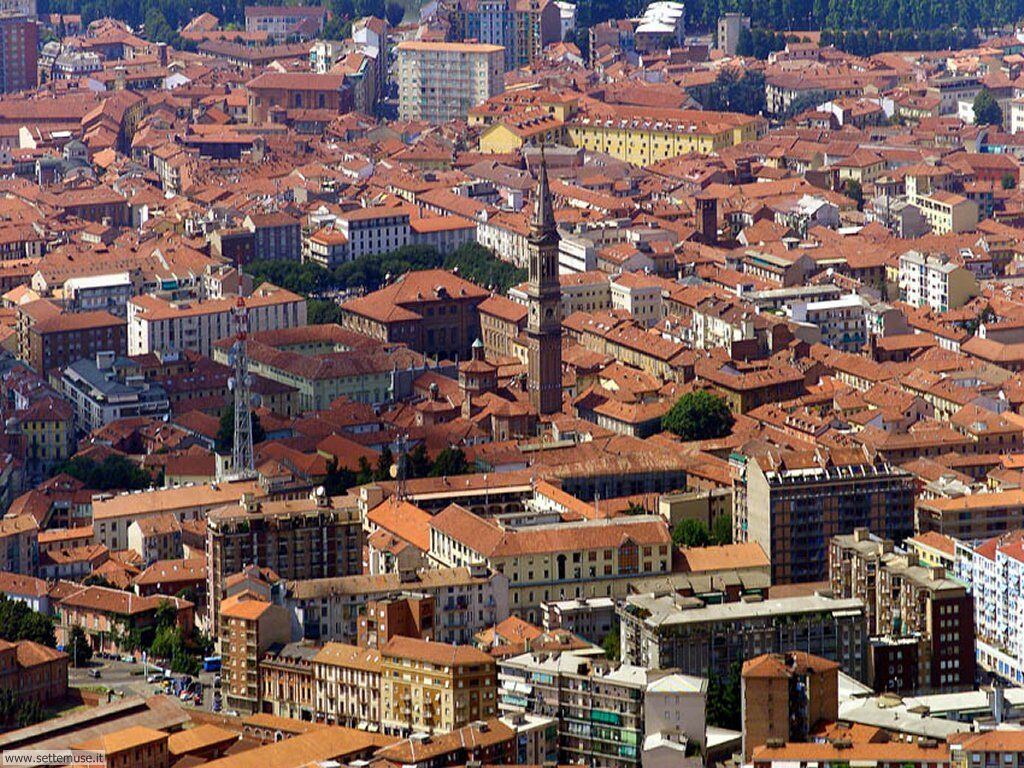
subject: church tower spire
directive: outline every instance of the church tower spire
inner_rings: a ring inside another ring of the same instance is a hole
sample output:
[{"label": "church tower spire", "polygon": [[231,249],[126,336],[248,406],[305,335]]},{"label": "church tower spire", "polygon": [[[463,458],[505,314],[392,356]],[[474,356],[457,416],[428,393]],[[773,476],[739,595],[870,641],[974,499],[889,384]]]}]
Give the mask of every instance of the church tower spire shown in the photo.
[{"label": "church tower spire", "polygon": [[558,274],[558,251],[559,237],[554,215],[543,147],[541,147],[541,158],[528,242],[529,250],[528,279],[526,289],[528,301],[527,333],[528,343],[528,387],[531,403],[541,416],[560,411],[562,406],[561,335],[561,295]]}]

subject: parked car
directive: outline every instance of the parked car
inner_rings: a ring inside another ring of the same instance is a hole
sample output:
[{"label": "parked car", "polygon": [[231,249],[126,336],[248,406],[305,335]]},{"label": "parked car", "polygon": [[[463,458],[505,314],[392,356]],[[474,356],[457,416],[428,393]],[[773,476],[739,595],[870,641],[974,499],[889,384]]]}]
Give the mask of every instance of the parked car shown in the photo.
[{"label": "parked car", "polygon": [[101,677],[101,671],[98,669],[91,669],[88,674],[92,678],[97,679]]}]

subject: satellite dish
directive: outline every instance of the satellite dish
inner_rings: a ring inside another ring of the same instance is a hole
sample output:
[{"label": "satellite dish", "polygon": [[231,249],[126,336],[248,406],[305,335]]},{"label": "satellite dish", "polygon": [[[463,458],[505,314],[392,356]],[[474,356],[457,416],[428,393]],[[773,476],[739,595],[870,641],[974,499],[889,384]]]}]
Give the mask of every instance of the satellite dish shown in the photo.
[{"label": "satellite dish", "polygon": [[227,384],[229,391],[234,391],[235,387],[235,379],[232,377],[230,377],[227,382]]},{"label": "satellite dish", "polygon": [[398,464],[392,464],[389,468],[389,475],[392,479],[396,479],[398,475]]}]

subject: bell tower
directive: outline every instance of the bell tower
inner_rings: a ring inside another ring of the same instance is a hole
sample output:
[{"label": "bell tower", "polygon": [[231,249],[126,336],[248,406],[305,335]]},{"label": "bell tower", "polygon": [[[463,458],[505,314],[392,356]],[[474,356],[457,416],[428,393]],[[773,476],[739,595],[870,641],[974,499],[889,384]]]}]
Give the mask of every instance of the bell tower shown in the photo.
[{"label": "bell tower", "polygon": [[548,183],[546,164],[542,146],[540,167],[529,236],[529,259],[526,291],[528,299],[527,335],[528,341],[528,388],[531,403],[541,416],[559,412],[562,406],[561,335],[561,299],[558,275],[558,248],[559,240]]}]

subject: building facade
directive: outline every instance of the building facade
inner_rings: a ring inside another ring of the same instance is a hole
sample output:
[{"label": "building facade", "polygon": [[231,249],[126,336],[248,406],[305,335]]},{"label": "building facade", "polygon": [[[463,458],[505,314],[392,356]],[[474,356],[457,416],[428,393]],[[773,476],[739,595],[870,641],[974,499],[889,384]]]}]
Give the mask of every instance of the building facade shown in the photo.
[{"label": "building facade", "polygon": [[916,554],[895,548],[892,541],[871,536],[867,529],[859,528],[852,533],[833,537],[830,548],[830,578],[833,594],[839,597],[860,599],[864,603],[869,635],[868,660],[869,683],[877,690],[889,690],[901,693],[923,691],[953,691],[973,687],[975,679],[974,624],[974,603],[965,586],[947,575],[945,567],[920,563]]},{"label": "building facade", "polygon": [[405,735],[414,731],[428,733],[447,733],[476,721],[496,716],[496,669],[494,660],[488,655],[471,646],[458,646],[404,637],[394,637],[381,647],[381,724],[384,732]]},{"label": "building facade", "polygon": [[828,575],[828,551],[831,538],[855,526],[866,527],[899,542],[914,533],[914,502],[916,487],[911,474],[897,467],[880,461],[870,462],[864,449],[835,450],[806,453],[770,451],[747,459],[734,483],[734,538],[738,541],[759,543],[772,561],[772,583],[812,582],[825,580]]},{"label": "building facade", "polygon": [[630,595],[619,608],[621,657],[625,662],[651,668],[678,668],[682,673],[702,676],[727,675],[732,665],[763,653],[780,653],[796,648],[839,662],[847,673],[859,679],[866,677],[866,645],[867,631],[863,602],[854,598],[835,598],[818,593],[808,596],[763,600],[751,599],[725,604],[706,604],[697,598],[680,596]]},{"label": "building facade", "polygon": [[504,91],[505,52],[501,46],[481,43],[452,43],[405,41],[397,46],[398,60],[399,115],[401,120],[419,120],[439,124],[466,118],[469,109]]},{"label": "building facade", "polygon": [[206,551],[211,628],[216,632],[218,625],[218,612],[227,577],[242,571],[245,566],[255,563],[272,568],[279,577],[287,580],[329,578],[361,573],[364,536],[357,507],[339,506],[346,497],[328,498],[319,487],[306,500],[262,501],[245,494],[239,504],[212,510],[208,514]]}]

